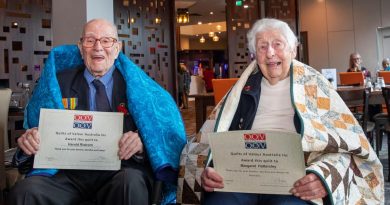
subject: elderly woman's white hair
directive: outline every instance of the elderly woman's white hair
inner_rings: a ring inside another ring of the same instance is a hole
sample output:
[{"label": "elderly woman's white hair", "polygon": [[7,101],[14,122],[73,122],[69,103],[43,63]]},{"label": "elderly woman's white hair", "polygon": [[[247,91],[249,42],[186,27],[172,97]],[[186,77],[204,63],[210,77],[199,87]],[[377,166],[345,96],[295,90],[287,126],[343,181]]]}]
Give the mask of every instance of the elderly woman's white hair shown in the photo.
[{"label": "elderly woman's white hair", "polygon": [[256,54],[256,34],[261,33],[267,30],[271,29],[275,29],[280,31],[281,35],[285,37],[287,41],[289,48],[295,50],[298,44],[298,43],[297,39],[295,35],[288,25],[288,24],[282,21],[276,19],[266,18],[262,18],[264,19],[257,20],[253,26],[249,31],[247,34],[248,44],[249,51],[254,54]]}]

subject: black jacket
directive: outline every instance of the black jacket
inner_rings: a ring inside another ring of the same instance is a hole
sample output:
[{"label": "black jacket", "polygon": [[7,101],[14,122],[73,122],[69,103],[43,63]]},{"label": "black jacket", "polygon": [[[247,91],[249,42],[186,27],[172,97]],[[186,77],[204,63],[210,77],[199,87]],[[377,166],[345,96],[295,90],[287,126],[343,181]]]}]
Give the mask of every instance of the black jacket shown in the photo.
[{"label": "black jacket", "polygon": [[[256,114],[260,99],[261,89],[261,82],[263,75],[258,67],[249,77],[241,93],[240,100],[236,112],[234,116],[231,124],[229,130],[251,130]],[[294,124],[297,132],[300,133],[301,131],[301,126],[299,118],[295,111],[294,118]],[[285,102],[288,103],[290,102]]]},{"label": "black jacket", "polygon": [[[61,89],[62,98],[77,98],[78,102],[75,110],[90,110],[89,105],[89,87],[83,73],[84,71],[84,67],[81,67],[77,69],[71,69],[67,70],[57,73],[57,77],[60,89]],[[113,112],[118,112],[118,106],[125,105],[126,109],[129,110],[128,107],[126,93],[126,85],[124,80],[122,76],[116,68],[113,73],[113,77],[114,85],[113,83],[112,102],[111,106]],[[124,125],[123,129],[124,133],[129,131],[133,131],[138,130],[130,114],[124,114]]]}]

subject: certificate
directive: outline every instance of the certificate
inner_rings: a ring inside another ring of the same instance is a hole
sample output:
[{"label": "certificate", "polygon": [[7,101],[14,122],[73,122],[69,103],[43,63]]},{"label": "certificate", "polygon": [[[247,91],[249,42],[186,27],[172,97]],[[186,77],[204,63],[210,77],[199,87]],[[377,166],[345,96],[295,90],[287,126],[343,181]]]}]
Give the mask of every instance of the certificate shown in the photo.
[{"label": "certificate", "polygon": [[216,189],[216,191],[269,194],[290,194],[289,191],[293,186],[296,181],[305,175],[305,167],[300,135],[296,133],[271,130],[260,131],[252,130],[247,130],[243,131],[234,131],[214,133],[208,133],[208,135],[212,153],[214,168],[224,179],[224,189]]},{"label": "certificate", "polygon": [[77,111],[71,110],[41,109],[40,114],[39,126],[40,140],[40,148],[34,159],[34,168],[78,169],[91,170],[119,170],[121,162],[117,154],[119,149],[118,144],[119,140],[123,134],[123,113],[105,112]]}]

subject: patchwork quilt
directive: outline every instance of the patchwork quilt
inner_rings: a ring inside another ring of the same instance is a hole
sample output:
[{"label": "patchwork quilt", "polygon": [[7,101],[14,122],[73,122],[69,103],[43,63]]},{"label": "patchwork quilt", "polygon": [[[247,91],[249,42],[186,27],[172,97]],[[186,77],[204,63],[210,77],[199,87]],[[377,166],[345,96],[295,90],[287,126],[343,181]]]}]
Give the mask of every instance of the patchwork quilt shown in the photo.
[{"label": "patchwork quilt", "polygon": [[[315,173],[322,179],[325,184],[331,204],[349,205],[372,204],[384,204],[384,185],[383,168],[376,154],[370,145],[360,125],[331,84],[315,69],[298,61],[294,60],[290,73],[291,77],[291,89],[293,106],[300,118],[303,127],[302,142],[307,172]],[[182,204],[199,204],[201,199],[201,191],[200,176],[205,166],[209,150],[209,145],[207,139],[202,138],[202,132],[207,132],[204,128],[191,143],[187,144],[182,152],[180,163],[179,185],[177,192],[177,203]],[[209,118],[209,122],[214,120],[215,125],[213,131],[219,132],[228,131],[239,102],[240,95],[250,74],[256,69],[258,63],[254,61],[249,65],[233,88],[215,108]],[[324,204],[322,199],[311,201],[316,204]],[[214,119],[219,115],[218,122]]]}]

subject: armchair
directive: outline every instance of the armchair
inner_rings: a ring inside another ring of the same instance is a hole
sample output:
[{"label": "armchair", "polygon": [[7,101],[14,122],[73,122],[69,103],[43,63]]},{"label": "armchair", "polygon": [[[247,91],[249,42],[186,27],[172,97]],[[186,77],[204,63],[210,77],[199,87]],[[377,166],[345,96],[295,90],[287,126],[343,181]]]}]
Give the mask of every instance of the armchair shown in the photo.
[{"label": "armchair", "polygon": [[0,197],[0,205],[4,199],[4,191],[6,187],[6,177],[5,170],[4,155],[4,151],[9,148],[8,139],[8,133],[7,129],[8,125],[8,112],[10,99],[12,91],[9,89],[1,89],[0,92],[0,151],[0,161],[1,159],[0,168],[0,188],[1,192]]}]

